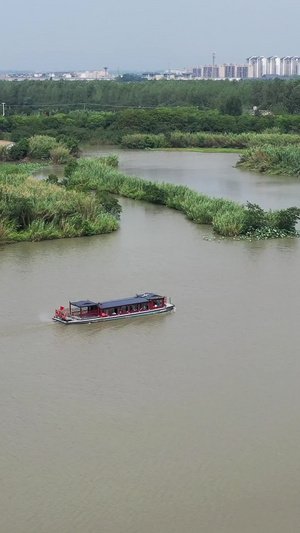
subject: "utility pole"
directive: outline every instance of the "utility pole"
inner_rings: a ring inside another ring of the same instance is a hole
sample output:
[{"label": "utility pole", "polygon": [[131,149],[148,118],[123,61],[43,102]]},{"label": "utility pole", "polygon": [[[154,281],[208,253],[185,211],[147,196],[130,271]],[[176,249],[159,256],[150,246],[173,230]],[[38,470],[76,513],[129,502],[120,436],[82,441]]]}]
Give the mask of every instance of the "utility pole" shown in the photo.
[{"label": "utility pole", "polygon": [[2,115],[4,118],[5,114],[5,103],[2,102]]}]

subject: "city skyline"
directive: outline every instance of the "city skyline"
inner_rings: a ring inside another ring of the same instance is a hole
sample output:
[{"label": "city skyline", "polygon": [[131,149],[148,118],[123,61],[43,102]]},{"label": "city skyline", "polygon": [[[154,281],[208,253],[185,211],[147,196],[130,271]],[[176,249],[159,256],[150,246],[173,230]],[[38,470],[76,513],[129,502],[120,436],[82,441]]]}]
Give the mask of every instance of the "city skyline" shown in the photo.
[{"label": "city skyline", "polygon": [[[199,65],[183,69],[171,69],[163,71],[145,71],[139,74],[146,79],[186,79],[248,79],[268,77],[289,77],[300,76],[300,56],[292,55],[281,57],[274,55],[266,57],[261,55],[257,56],[251,56],[246,59],[246,63],[239,63],[229,62],[221,64],[216,63],[216,53],[212,53],[212,63]],[[9,80],[16,79],[20,81],[24,79],[33,79],[38,80],[51,79],[56,80],[60,79],[71,80],[113,80],[123,72],[110,72],[108,67],[105,67],[101,70],[41,72],[6,72],[0,71],[0,79]]]},{"label": "city skyline", "polygon": [[[151,4],[136,0],[102,4],[95,0],[77,1],[75,9],[70,0],[53,0],[52,4],[44,0],[32,0],[30,7],[20,0],[4,5],[1,13],[4,17],[0,35],[1,51],[0,70],[39,71],[65,71],[98,70],[107,65],[111,71],[121,71],[166,70],[170,68],[188,68],[198,64],[207,64],[211,62],[212,52],[216,52],[216,62],[222,64],[233,60],[237,63],[244,63],[246,57],[262,49],[267,57],[275,52],[280,56],[286,55],[292,50],[297,50],[298,16],[300,9],[295,0],[290,0],[284,5],[275,3],[271,5],[254,0],[251,4],[234,0],[230,3],[216,0],[214,6],[202,4],[197,0],[188,0],[184,3],[154,0]],[[272,7],[272,25],[268,22],[270,18],[270,7]]]}]

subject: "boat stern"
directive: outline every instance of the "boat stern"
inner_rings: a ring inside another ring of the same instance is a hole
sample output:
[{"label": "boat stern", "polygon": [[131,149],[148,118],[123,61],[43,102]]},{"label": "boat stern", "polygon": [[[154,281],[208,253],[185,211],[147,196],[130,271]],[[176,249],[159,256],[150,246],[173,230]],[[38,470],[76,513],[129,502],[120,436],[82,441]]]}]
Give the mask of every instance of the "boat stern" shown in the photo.
[{"label": "boat stern", "polygon": [[67,310],[64,306],[60,306],[60,308],[55,310],[53,318],[52,316],[53,320],[63,323],[67,323],[70,321],[70,317]]}]

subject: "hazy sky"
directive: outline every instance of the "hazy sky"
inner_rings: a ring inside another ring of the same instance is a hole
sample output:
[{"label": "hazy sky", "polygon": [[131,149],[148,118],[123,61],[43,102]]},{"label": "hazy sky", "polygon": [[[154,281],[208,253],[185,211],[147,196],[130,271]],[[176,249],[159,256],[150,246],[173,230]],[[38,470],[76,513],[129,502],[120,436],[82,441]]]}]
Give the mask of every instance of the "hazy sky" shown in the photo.
[{"label": "hazy sky", "polygon": [[67,70],[102,70],[105,65],[111,70],[130,71],[156,70],[191,67],[205,63],[211,63],[212,52],[216,52],[216,63],[231,62],[243,62],[249,55],[300,55],[299,23],[300,3],[295,0],[283,2],[267,0],[217,0],[213,1],[193,0],[177,1],[155,0],[44,0],[10,0],[4,2],[1,11],[0,49],[1,53],[0,70],[32,70],[36,71]]}]

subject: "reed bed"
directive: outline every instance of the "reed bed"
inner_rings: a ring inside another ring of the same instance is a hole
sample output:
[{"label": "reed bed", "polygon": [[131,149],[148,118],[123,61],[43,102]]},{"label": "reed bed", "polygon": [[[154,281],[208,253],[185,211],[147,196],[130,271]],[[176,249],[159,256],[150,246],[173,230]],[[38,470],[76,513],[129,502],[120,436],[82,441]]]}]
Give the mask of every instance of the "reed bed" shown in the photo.
[{"label": "reed bed", "polygon": [[118,229],[117,217],[107,212],[98,197],[91,192],[68,189],[59,185],[49,183],[45,181],[38,181],[30,176],[30,172],[39,165],[5,165],[0,170],[0,238],[1,242],[33,241],[107,233]]},{"label": "reed bed", "polygon": [[300,215],[300,209],[295,207],[282,210],[265,212],[255,204],[241,205],[233,201],[222,198],[212,198],[206,195],[198,193],[184,186],[146,181],[140,178],[126,175],[104,165],[100,159],[92,159],[88,160],[80,160],[76,168],[69,178],[69,186],[76,190],[95,190],[96,192],[105,191],[130,198],[160,204],[181,211],[191,220],[197,223],[211,225],[217,234],[230,237],[269,238],[297,235],[295,227]]},{"label": "reed bed", "polygon": [[285,146],[293,145],[300,146],[300,136],[295,134],[281,134],[277,132],[255,133],[227,134],[207,133],[202,132],[196,133],[187,133],[176,131],[169,134],[160,134],[156,135],[150,134],[137,134],[127,135],[122,138],[121,143],[122,147],[132,149],[176,148],[214,148],[239,149],[243,150],[262,145]]},{"label": "reed bed", "polygon": [[[0,146],[0,161],[10,162],[27,159],[36,160],[45,160],[50,161],[55,164],[68,164],[73,159],[73,155],[77,155],[76,146],[72,148],[72,140],[65,139],[66,145],[64,145],[62,141],[59,141],[53,137],[45,135],[36,135],[28,139],[24,138],[10,146]],[[67,143],[71,143],[71,144],[68,148]]]},{"label": "reed bed", "polygon": [[253,147],[242,154],[237,166],[239,167],[248,169],[263,173],[280,174],[299,176],[300,174],[300,146],[276,146],[268,144],[264,146]]},{"label": "reed bed", "polygon": [[185,186],[153,182],[120,173],[115,169],[116,161],[115,157],[110,160],[101,158],[95,159],[84,159],[72,164],[65,173],[66,177],[62,185],[48,181],[37,181],[29,175],[39,165],[4,165],[0,170],[0,238],[2,242],[32,241],[100,234],[117,230],[120,211],[118,201],[107,193],[163,205],[180,211],[195,223],[211,225],[215,233],[222,236],[245,238],[270,238],[298,235],[295,228],[300,216],[300,209],[296,207],[275,211],[266,212],[256,204],[241,205],[223,198],[213,198],[196,192]]}]

